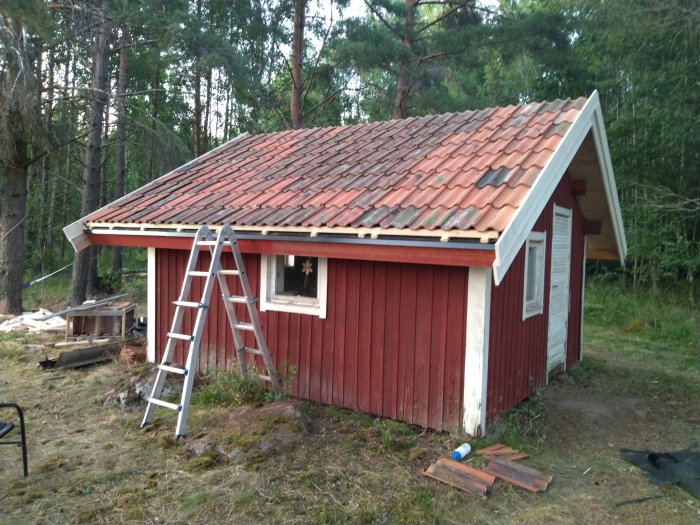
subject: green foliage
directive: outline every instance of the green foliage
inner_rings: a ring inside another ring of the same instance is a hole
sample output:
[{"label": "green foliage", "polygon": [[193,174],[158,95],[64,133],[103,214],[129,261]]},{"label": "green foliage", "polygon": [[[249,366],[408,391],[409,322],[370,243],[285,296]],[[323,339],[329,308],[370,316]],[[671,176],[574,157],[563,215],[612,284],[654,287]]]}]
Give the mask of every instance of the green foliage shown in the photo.
[{"label": "green foliage", "polygon": [[500,439],[505,443],[514,448],[527,450],[539,447],[545,443],[546,435],[544,418],[542,417],[544,413],[544,404],[540,393],[537,392],[503,416],[503,421],[504,429]]},{"label": "green foliage", "polygon": [[[697,300],[689,296],[685,287],[680,285],[667,286],[663,294],[656,293],[648,288],[633,289],[620,283],[611,283],[599,278],[594,278],[589,280],[586,290],[585,313],[584,323],[591,325],[633,334],[655,342],[662,342],[673,347],[694,351],[700,350],[700,311],[696,308]],[[662,346],[659,350],[672,347]]]},{"label": "green foliage", "polygon": [[282,394],[278,394],[263,385],[253,369],[249,369],[248,373],[243,375],[236,371],[231,372],[218,370],[205,377],[204,384],[192,393],[192,404],[202,406],[220,406],[235,407],[250,403],[267,403],[284,398]]},{"label": "green foliage", "polygon": [[[700,270],[700,67],[700,12],[694,2],[673,0],[611,2],[606,0],[508,0],[453,9],[455,2],[418,2],[411,25],[403,0],[374,0],[364,3],[364,12],[338,18],[349,2],[334,1],[334,18],[324,4],[307,2],[303,77],[305,126],[335,125],[391,118],[397,106],[397,86],[403,81],[408,87],[404,110],[410,116],[564,97],[588,96],[595,88],[600,92],[629,247],[629,261],[621,276],[625,282],[658,290],[668,282],[683,281],[692,297]],[[116,46],[126,23],[129,37],[128,70],[126,192],[130,192],[193,158],[195,128],[194,97],[199,92],[201,153],[243,132],[275,131],[289,126],[290,88],[289,61],[294,2],[222,2],[215,0],[158,2],[137,0],[105,2],[104,7],[114,23],[111,43]],[[28,147],[29,156],[25,280],[45,274],[70,262],[73,253],[61,230],[80,216],[86,111],[90,101],[92,36],[94,3],[77,1],[49,9],[46,2],[12,0],[1,3],[0,22],[20,20],[28,32],[28,41],[43,51],[35,85],[14,94],[26,94],[39,87],[43,97],[30,96],[26,107],[33,112]],[[99,203],[114,201],[116,80],[119,52],[110,57],[110,126],[105,130]],[[105,289],[120,291],[124,285],[111,271],[110,248],[101,248],[98,258]],[[129,270],[145,269],[145,251],[124,251],[124,266]],[[0,76],[9,63],[0,59]],[[36,305],[33,289],[26,297]],[[0,42],[3,57],[9,44]]]}]

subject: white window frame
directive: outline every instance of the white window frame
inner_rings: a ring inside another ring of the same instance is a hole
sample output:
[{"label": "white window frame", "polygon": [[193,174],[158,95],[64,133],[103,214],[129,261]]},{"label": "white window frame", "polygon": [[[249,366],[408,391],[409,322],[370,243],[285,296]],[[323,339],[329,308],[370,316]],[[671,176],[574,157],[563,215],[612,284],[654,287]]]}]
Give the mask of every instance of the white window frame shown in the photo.
[{"label": "white window frame", "polygon": [[286,254],[261,254],[260,291],[260,311],[277,311],[313,315],[317,316],[322,319],[326,319],[327,295],[327,287],[328,283],[327,274],[328,258],[318,258],[317,290],[318,294],[317,298],[284,296],[274,295],[275,285],[277,256]]},{"label": "white window frame", "polygon": [[[524,272],[523,297],[522,319],[525,320],[530,317],[542,314],[544,309],[545,271],[546,249],[546,232],[531,231],[526,241],[524,256],[525,257]],[[537,246],[537,252],[536,257],[537,265],[535,279],[535,290],[534,299],[527,300],[528,284],[529,262],[529,252],[531,246]]]}]

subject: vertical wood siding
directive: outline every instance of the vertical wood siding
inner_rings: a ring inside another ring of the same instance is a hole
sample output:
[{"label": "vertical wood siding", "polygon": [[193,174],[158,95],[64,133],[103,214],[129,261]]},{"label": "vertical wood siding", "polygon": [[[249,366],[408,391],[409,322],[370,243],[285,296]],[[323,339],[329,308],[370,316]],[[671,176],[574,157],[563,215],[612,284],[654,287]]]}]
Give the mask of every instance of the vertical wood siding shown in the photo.
[{"label": "vertical wood siding", "polygon": [[[328,266],[328,299],[326,320],[315,316],[271,311],[261,313],[261,321],[275,363],[282,375],[292,377],[291,394],[296,397],[370,413],[442,430],[458,431],[461,421],[466,320],[467,268],[330,259]],[[156,358],[160,360],[174,311],[173,303],[179,292],[189,252],[159,249],[156,256],[157,301],[156,338]],[[233,366],[235,352],[224,309],[218,299],[212,302],[199,361],[199,371]],[[260,257],[246,253],[245,262],[253,290],[259,291]],[[193,312],[187,315],[183,333],[192,331]],[[176,352],[176,361],[183,362],[186,350],[182,342]],[[201,295],[202,279],[196,279],[192,297]],[[223,265],[232,267],[231,256],[224,253]],[[232,291],[237,289],[237,279],[228,278]],[[237,315],[243,316],[245,307],[237,304]],[[209,258],[203,257],[200,266],[205,270]],[[253,345],[252,334],[246,334],[248,344]],[[218,298],[219,290],[216,284],[213,297]]]},{"label": "vertical wood siding", "polygon": [[567,352],[567,367],[577,361],[580,355],[580,345],[583,253],[584,241],[581,211],[575,198],[571,194],[571,179],[567,173],[535,224],[533,231],[547,231],[547,249],[546,253],[544,309],[542,314],[522,320],[522,305],[524,289],[524,270],[525,250],[523,246],[499,286],[492,286],[488,381],[487,392],[487,421],[493,421],[496,417],[527,397],[546,383],[547,337],[549,310],[549,295],[553,204],[572,210],[572,235],[570,289],[570,305],[568,321]]}]

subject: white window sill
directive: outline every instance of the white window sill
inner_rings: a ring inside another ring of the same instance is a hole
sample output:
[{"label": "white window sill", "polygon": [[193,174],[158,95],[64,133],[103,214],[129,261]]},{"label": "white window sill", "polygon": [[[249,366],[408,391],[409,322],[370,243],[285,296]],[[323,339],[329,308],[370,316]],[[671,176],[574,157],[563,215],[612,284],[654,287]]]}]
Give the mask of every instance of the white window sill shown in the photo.
[{"label": "white window sill", "polygon": [[260,311],[275,311],[293,313],[313,315],[317,316],[321,318],[325,318],[325,312],[322,312],[319,304],[317,303],[300,302],[280,300],[274,300],[270,301],[262,301],[260,307]]},{"label": "white window sill", "polygon": [[543,305],[539,304],[533,304],[531,305],[527,305],[523,312],[523,320],[527,319],[527,318],[543,314]]}]

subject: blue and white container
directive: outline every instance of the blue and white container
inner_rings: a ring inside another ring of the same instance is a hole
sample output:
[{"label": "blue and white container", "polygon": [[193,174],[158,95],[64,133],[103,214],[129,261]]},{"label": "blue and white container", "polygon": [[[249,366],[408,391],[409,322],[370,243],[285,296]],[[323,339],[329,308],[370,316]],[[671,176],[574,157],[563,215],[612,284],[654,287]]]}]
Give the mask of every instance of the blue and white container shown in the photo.
[{"label": "blue and white container", "polygon": [[471,451],[471,447],[469,443],[464,443],[459,447],[452,452],[451,456],[454,461],[459,461],[465,458]]}]

